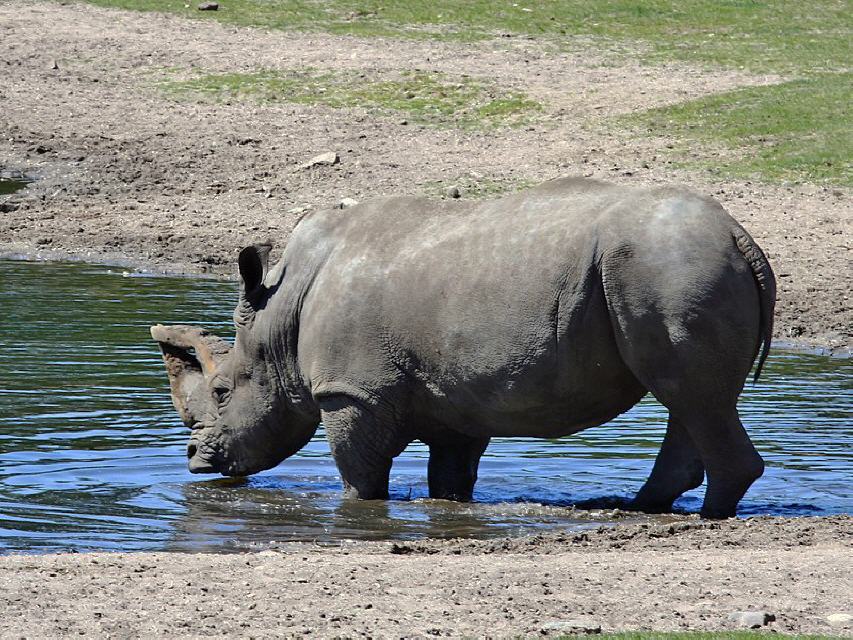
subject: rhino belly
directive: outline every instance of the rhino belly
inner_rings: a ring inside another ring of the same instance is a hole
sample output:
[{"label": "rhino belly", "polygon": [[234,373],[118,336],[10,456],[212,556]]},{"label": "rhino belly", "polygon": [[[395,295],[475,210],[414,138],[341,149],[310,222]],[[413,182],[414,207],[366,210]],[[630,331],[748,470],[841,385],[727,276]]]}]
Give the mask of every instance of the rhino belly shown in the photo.
[{"label": "rhino belly", "polygon": [[604,423],[633,406],[646,392],[624,363],[617,349],[602,293],[597,286],[590,286],[584,296],[576,296],[568,303],[523,322],[509,313],[495,319],[490,326],[479,326],[473,331],[460,324],[443,334],[445,347],[407,358],[410,379],[422,383],[417,408],[433,422],[467,434],[484,436],[557,437]]}]

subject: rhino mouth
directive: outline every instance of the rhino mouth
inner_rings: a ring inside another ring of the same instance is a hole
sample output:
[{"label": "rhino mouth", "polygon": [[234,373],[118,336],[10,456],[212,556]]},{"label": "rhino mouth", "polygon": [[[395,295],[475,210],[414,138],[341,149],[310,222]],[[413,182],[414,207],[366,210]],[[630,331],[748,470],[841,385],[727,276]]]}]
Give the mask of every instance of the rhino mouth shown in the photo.
[{"label": "rhino mouth", "polygon": [[197,436],[195,431],[187,446],[188,470],[194,474],[218,474],[231,477],[242,477],[250,474],[254,471],[249,469],[238,459],[233,459],[233,456],[223,454],[222,444],[218,439],[211,443],[210,439]]},{"label": "rhino mouth", "polygon": [[188,468],[190,472],[195,474],[216,473],[217,469],[211,456],[204,455],[199,453],[199,448],[197,443],[191,441],[187,447]]},{"label": "rhino mouth", "polygon": [[187,445],[188,468],[191,473],[198,474],[203,474],[216,473],[220,471],[218,457],[215,452],[198,440],[193,437]]}]

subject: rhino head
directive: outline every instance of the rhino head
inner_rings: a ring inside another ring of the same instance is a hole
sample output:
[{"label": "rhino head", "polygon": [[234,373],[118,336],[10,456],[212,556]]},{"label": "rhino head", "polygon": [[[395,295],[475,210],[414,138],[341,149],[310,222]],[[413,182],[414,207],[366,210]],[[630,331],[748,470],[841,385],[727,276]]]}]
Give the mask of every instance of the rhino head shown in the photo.
[{"label": "rhino head", "polygon": [[239,259],[241,285],[239,302],[234,313],[236,333],[233,347],[226,341],[198,327],[181,325],[151,327],[151,336],[160,346],[169,380],[173,403],[181,419],[191,431],[187,452],[189,470],[194,473],[219,473],[230,476],[243,476],[273,467],[303,447],[316,432],[317,422],[294,410],[286,389],[287,383],[276,360],[281,358],[281,340],[277,340],[268,302],[276,287],[269,288],[264,284],[270,249],[269,245],[256,245],[242,250]]}]

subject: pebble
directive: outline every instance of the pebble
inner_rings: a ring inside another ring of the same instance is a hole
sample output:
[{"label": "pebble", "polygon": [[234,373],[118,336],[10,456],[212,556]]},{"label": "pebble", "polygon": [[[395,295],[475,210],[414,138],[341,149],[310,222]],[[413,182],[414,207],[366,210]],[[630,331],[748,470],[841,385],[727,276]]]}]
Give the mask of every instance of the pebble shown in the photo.
[{"label": "pebble", "polygon": [[323,165],[329,166],[337,164],[340,160],[339,155],[335,152],[327,152],[311,158],[307,163],[303,164],[301,168],[306,169]]},{"label": "pebble", "polygon": [[352,198],[346,197],[341,200],[338,205],[338,208],[344,209],[347,208],[352,207],[358,204],[358,201]]},{"label": "pebble", "polygon": [[448,198],[457,199],[461,197],[461,192],[457,186],[452,186],[447,189],[445,193]]},{"label": "pebble", "polygon": [[198,5],[198,11],[217,11],[219,8],[219,4],[216,2],[204,2]]},{"label": "pebble", "polygon": [[597,634],[601,633],[601,625],[592,619],[584,618],[573,619],[561,621],[553,621],[542,625],[541,630],[543,634],[555,633],[566,634]]},{"label": "pebble", "polygon": [[833,627],[842,627],[853,626],[853,614],[845,613],[835,613],[827,616],[826,621]]},{"label": "pebble", "polygon": [[729,614],[728,619],[736,626],[740,628],[754,629],[763,627],[775,620],[775,615],[764,611],[737,611]]}]

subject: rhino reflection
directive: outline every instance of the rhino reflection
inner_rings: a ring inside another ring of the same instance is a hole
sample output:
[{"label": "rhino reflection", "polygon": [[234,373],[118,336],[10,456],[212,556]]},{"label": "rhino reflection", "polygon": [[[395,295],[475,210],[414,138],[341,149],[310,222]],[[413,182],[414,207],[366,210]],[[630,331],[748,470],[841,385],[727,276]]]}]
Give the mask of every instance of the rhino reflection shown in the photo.
[{"label": "rhino reflection", "polygon": [[172,550],[199,551],[203,550],[220,551],[245,548],[251,545],[266,545],[277,540],[313,541],[327,524],[328,509],[323,500],[308,497],[299,492],[278,486],[262,487],[253,486],[251,482],[241,478],[191,483],[181,485],[184,513],[173,522],[173,530],[166,548]]},{"label": "rhino reflection", "polygon": [[421,538],[465,538],[504,537],[509,534],[530,533],[542,528],[573,527],[611,522],[610,514],[581,514],[570,508],[527,503],[458,503],[440,500],[423,499],[392,501],[351,501],[330,492],[306,494],[275,482],[256,487],[251,481],[240,479],[190,483],[182,486],[185,514],[173,522],[173,531],[165,548],[182,551],[224,551],[273,546],[289,542],[311,542],[337,544],[345,540],[401,540]]}]

